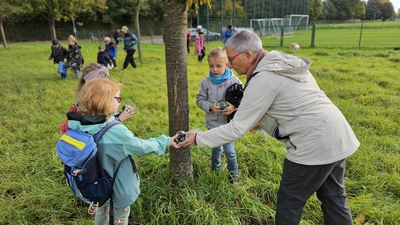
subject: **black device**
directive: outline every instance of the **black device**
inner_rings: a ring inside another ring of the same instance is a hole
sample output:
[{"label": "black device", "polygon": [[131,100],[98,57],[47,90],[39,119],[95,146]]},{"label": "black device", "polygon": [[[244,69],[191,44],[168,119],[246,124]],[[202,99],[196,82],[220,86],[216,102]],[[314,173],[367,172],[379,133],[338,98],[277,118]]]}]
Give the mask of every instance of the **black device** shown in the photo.
[{"label": "black device", "polygon": [[185,139],[189,136],[187,135],[186,135],[184,131],[178,131],[177,134],[178,136],[174,141],[177,143],[185,141]]}]

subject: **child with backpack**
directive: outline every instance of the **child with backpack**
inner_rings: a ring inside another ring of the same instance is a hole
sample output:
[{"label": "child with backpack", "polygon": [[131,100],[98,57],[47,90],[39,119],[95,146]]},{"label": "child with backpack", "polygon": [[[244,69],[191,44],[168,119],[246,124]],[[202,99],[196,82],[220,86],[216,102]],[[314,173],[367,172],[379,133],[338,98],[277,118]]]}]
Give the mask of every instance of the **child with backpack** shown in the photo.
[{"label": "child with backpack", "polygon": [[[68,56],[68,51],[66,48],[59,44],[59,42],[57,39],[53,39],[52,41],[51,52],[50,57],[49,55],[48,60],[52,60],[53,58],[53,63],[55,64],[59,64],[60,62],[64,62],[64,60],[66,60]],[[61,73],[61,79],[65,79],[66,77],[66,69],[65,72]]]},{"label": "child with backpack", "polygon": [[[97,155],[101,168],[110,177],[114,177],[112,187],[112,199],[98,209],[95,215],[95,224],[97,225],[110,223],[127,225],[130,212],[130,207],[136,200],[140,192],[139,184],[140,180],[134,164],[133,157],[151,154],[163,155],[168,145],[177,148],[177,144],[173,140],[178,136],[170,137],[163,135],[145,140],[134,136],[132,132],[121,123],[116,123],[108,129],[98,141],[97,148],[98,150]],[[120,93],[122,85],[109,80],[96,78],[86,83],[82,88],[77,97],[79,104],[76,111],[68,113],[68,121],[70,129],[80,131],[91,135],[95,135],[110,123],[115,123],[113,114],[117,112],[119,106],[121,101]],[[113,217],[113,222],[109,218],[109,211]],[[79,174],[80,170],[75,172]]]},{"label": "child with backpack", "polygon": [[[208,76],[201,81],[200,88],[198,93],[196,102],[197,106],[206,112],[206,125],[209,130],[228,123],[228,116],[236,111],[237,107],[230,102],[226,101],[226,92],[229,87],[235,84],[243,84],[227,67],[228,59],[221,47],[217,47],[212,49],[211,49],[208,55],[209,72]],[[232,184],[237,182],[238,166],[234,146],[234,142],[230,142],[223,145],[223,146],[227,161],[227,168],[229,172],[229,180]],[[212,170],[219,170],[221,166],[222,145],[212,149]]]}]

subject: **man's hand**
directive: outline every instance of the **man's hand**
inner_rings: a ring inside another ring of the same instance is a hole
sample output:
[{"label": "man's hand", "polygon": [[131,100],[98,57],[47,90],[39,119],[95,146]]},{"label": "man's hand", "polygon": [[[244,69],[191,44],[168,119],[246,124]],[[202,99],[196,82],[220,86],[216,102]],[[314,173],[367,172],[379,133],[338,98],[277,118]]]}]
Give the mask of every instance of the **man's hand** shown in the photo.
[{"label": "man's hand", "polygon": [[193,131],[187,131],[189,132],[185,132],[187,136],[187,137],[184,142],[179,142],[178,145],[180,147],[186,147],[191,145],[194,146],[198,145],[196,143],[196,138],[195,140],[197,132]]}]

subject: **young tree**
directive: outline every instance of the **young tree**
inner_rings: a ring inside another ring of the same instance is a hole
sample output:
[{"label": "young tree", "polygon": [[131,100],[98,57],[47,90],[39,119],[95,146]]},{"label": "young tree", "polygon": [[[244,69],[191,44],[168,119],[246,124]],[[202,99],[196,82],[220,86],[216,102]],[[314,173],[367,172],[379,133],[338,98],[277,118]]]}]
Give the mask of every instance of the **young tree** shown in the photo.
[{"label": "young tree", "polygon": [[[182,130],[187,131],[189,128],[189,114],[188,91],[187,66],[187,51],[186,47],[187,29],[187,11],[192,4],[192,0],[163,0],[164,14],[165,55],[166,61],[166,66],[168,93],[169,132],[171,136],[176,134],[177,131]],[[170,148],[170,172],[174,183],[185,180],[193,177],[193,168],[190,147],[178,149]],[[205,4],[211,0],[199,0],[200,4]],[[198,8],[197,0],[195,3],[196,12]]]},{"label": "young tree", "polygon": [[105,9],[106,7],[106,0],[60,0],[56,1],[52,0],[35,0],[30,2],[32,9],[32,13],[36,13],[41,15],[47,20],[50,30],[51,38],[57,38],[56,34],[55,25],[55,21],[67,21],[71,20],[74,21],[78,13],[93,13],[98,10]]},{"label": "young tree", "polygon": [[[188,87],[187,72],[187,56],[186,43],[187,21],[187,0],[163,0],[164,12],[164,22],[165,52],[168,93],[169,127],[169,131],[171,136],[180,130],[188,131],[189,127]],[[190,147],[179,149],[170,148],[170,171],[174,184],[181,180],[184,180],[193,176],[193,168]]]}]

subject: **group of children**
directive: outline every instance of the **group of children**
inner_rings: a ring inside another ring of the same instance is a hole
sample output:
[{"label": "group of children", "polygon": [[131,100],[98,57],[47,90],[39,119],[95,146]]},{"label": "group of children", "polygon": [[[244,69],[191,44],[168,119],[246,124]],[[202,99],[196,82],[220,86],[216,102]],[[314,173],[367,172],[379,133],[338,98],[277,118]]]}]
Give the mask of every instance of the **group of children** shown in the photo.
[{"label": "group of children", "polygon": [[[201,81],[196,103],[198,107],[206,112],[206,125],[209,130],[229,122],[229,115],[234,113],[239,106],[227,101],[226,107],[222,108],[219,102],[226,100],[226,90],[234,84],[242,85],[242,83],[231,71],[228,67],[228,59],[221,47],[217,47],[210,50],[208,57],[209,72],[208,76]],[[68,39],[68,50],[61,45],[56,38],[52,42],[50,60],[52,59],[55,64],[67,60],[68,68],[74,73],[77,78],[81,78],[82,59],[81,46],[77,44],[75,37],[71,36]],[[212,149],[212,170],[218,170],[222,167],[221,163],[222,147],[226,156],[227,162],[227,168],[229,172],[229,178],[231,182],[237,182],[238,166],[233,142],[220,146]],[[117,50],[117,45],[111,41],[109,37],[104,38],[105,46],[100,45],[98,48],[97,63],[107,68],[117,68],[116,60]],[[195,49],[195,54],[199,54],[199,62],[205,57],[205,44],[203,36],[203,32],[199,31],[199,35],[196,39],[196,46],[199,44]],[[67,75],[62,73],[60,78],[64,79]]]},{"label": "group of children", "polygon": [[[61,45],[57,39],[52,39],[51,53],[47,60],[53,60],[53,64],[60,64],[61,61],[64,64],[66,68],[70,69],[78,79],[81,77],[82,72],[82,67],[84,60],[81,51],[81,46],[77,42],[75,37],[71,35],[68,39],[68,49]],[[110,37],[105,37],[105,46],[100,45],[98,48],[97,63],[103,65],[109,69],[113,68],[117,69],[116,57],[117,55],[117,45],[111,41]],[[60,70],[61,79],[65,79],[67,74],[67,70]]]}]

